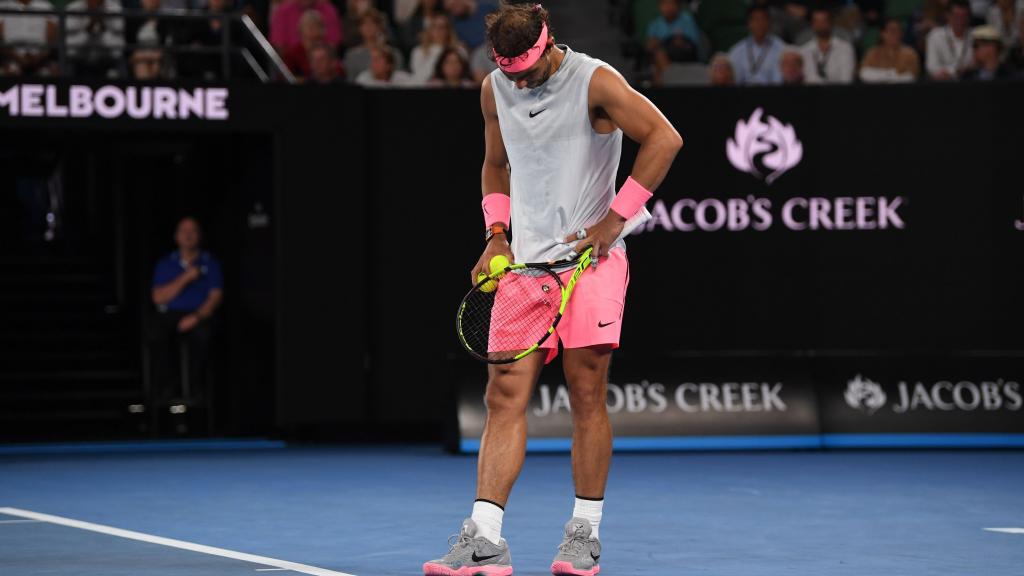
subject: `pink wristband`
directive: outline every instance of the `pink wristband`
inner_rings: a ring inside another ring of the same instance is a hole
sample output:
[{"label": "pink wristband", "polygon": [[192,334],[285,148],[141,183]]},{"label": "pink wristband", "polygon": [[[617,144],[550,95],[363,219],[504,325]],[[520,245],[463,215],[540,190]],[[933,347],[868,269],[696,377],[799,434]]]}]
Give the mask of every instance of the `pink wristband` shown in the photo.
[{"label": "pink wristband", "polygon": [[610,209],[624,218],[628,219],[636,214],[653,195],[653,193],[649,191],[630,176],[621,188],[611,204]]},{"label": "pink wristband", "polygon": [[510,225],[510,196],[500,193],[490,193],[484,196],[481,204],[486,228],[496,223],[503,223],[507,229]]}]

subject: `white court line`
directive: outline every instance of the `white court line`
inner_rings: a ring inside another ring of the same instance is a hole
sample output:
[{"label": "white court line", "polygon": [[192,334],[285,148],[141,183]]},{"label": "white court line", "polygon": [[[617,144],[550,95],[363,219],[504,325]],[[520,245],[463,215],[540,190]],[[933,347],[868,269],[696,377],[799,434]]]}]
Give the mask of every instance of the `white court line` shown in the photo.
[{"label": "white court line", "polygon": [[1004,528],[984,528],[985,531],[1013,534],[1024,534],[1024,528],[1016,527],[1006,527]]},{"label": "white court line", "polygon": [[20,519],[15,520],[0,520],[0,524],[10,524],[31,523],[37,523],[41,522],[40,520]]},{"label": "white court line", "polygon": [[318,576],[355,576],[350,574],[282,560],[209,546],[96,524],[47,514],[7,507],[0,507],[0,514],[3,514],[85,530],[138,541],[150,543],[253,563]]}]

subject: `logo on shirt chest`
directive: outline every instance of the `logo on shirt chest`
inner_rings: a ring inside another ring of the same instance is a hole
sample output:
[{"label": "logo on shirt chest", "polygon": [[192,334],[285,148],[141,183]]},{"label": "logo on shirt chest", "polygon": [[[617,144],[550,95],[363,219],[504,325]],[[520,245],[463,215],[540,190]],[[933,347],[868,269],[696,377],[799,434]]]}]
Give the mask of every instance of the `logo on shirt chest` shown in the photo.
[{"label": "logo on shirt chest", "polygon": [[545,107],[537,111],[529,111],[529,116],[531,119],[539,115],[548,109]]}]

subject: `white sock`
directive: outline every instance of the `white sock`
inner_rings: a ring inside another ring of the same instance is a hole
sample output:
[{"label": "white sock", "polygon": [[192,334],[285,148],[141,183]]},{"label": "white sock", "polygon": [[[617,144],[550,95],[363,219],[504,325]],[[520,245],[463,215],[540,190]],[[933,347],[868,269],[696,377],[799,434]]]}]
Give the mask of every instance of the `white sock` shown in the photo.
[{"label": "white sock", "polygon": [[471,517],[478,529],[477,535],[485,538],[497,545],[500,543],[501,530],[502,526],[504,510],[500,506],[488,501],[478,500],[474,502]]},{"label": "white sock", "polygon": [[591,538],[599,539],[599,528],[602,516],[604,500],[589,500],[576,497],[573,513],[573,517],[583,518],[589,521],[592,527]]}]

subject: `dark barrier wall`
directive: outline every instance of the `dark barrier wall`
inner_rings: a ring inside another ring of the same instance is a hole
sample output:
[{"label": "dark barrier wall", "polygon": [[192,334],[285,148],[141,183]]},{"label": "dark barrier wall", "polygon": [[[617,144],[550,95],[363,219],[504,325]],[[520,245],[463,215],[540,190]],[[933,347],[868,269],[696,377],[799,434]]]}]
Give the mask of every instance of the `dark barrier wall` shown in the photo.
[{"label": "dark barrier wall", "polygon": [[[366,284],[366,186],[363,94],[344,87],[323,90],[241,84],[230,86],[19,83],[0,82],[0,130],[7,139],[26,133],[87,141],[103,156],[103,151],[136,146],[143,135],[146,143],[166,141],[164,155],[173,156],[174,143],[209,147],[211,142],[269,141],[273,152],[266,157],[234,154],[237,164],[204,167],[204,176],[235,180],[232,186],[257,190],[243,207],[224,208],[229,230],[251,230],[231,242],[233,260],[224,263],[230,281],[226,291],[227,333],[231,335],[232,402],[243,407],[233,431],[267,433],[277,427],[296,430],[348,424],[358,427],[367,415],[366,376],[368,357],[364,295]],[[157,180],[168,176],[164,171],[148,175]],[[253,200],[261,202],[262,214],[254,211]],[[175,211],[156,220],[181,216]],[[109,163],[120,158],[111,151]],[[131,285],[145,286],[145,278]],[[259,224],[247,223],[252,215]]]},{"label": "dark barrier wall", "polygon": [[[1024,199],[1014,167],[1019,147],[1011,140],[1024,126],[1024,113],[1011,103],[1024,94],[1021,86],[938,86],[660,91],[649,94],[685,137],[686,145],[651,206],[655,216],[646,231],[628,240],[632,273],[621,348],[610,376],[619,385],[661,384],[672,408],[674,395],[686,383],[681,400],[700,405],[701,383],[717,395],[697,414],[677,408],[653,419],[621,410],[613,419],[619,433],[776,434],[894,432],[1023,431],[1018,384],[1024,376],[1021,294]],[[402,338],[416,349],[395,356],[413,362],[390,362],[392,337],[381,328],[374,346],[377,406],[399,418],[433,422],[442,408],[438,358],[447,351],[452,357],[448,381],[463,383],[462,428],[471,438],[482,425],[480,407],[484,370],[464,358],[450,333],[451,307],[468,284],[466,269],[479,256],[478,169],[482,145],[475,99],[453,94],[446,105],[409,93],[373,95],[391,111],[372,120],[389,139],[384,157],[402,150],[412,174],[382,174],[386,194],[409,182],[416,195],[414,219],[425,228],[415,242],[385,234],[371,243],[376,254],[401,253],[414,244],[431,259],[429,284],[414,297],[405,285],[382,281],[371,303],[379,327],[402,325]],[[546,372],[536,396],[531,431],[539,437],[566,436],[568,417],[544,424],[544,390],[553,391],[563,381],[555,365]],[[781,384],[784,408],[766,414],[763,404],[749,410],[742,394]],[[884,408],[866,409],[863,398],[874,390],[868,380],[887,395]],[[405,127],[422,125],[423,120],[436,127],[396,143],[390,139]],[[627,145],[619,180],[627,175],[637,147]],[[901,395],[919,390],[913,409]]]},{"label": "dark barrier wall", "polygon": [[[653,91],[648,95],[678,128],[687,143],[651,206],[656,219],[628,242],[632,273],[621,348],[611,378],[617,382],[771,383],[788,377],[816,395],[821,410],[853,410],[842,398],[858,375],[885,391],[887,411],[918,381],[928,388],[935,414],[969,412],[984,415],[960,386],[961,407],[952,400],[957,381],[970,381],[984,395],[983,382],[1021,381],[1024,314],[1017,298],[1024,288],[1020,259],[1024,242],[1024,202],[1018,171],[1019,135],[1024,128],[1024,85],[945,85],[933,86]],[[468,271],[482,250],[479,173],[483,147],[478,93],[471,91],[362,91],[348,87],[308,88],[234,86],[223,88],[227,116],[215,97],[202,118],[57,118],[11,116],[11,83],[0,84],[0,127],[91,131],[108,135],[143,130],[203,137],[207,132],[270,134],[274,144],[274,201],[277,424],[283,428],[382,424],[382,430],[417,430],[432,438],[451,411],[455,380],[483,381],[484,369],[464,359],[453,333],[453,309],[469,285]],[[809,423],[821,431],[856,431],[884,419],[862,409]],[[629,171],[637,146],[627,143],[619,180]],[[59,84],[55,99],[70,103],[70,86]],[[872,395],[870,385],[854,384],[861,401]],[[1001,384],[1002,412],[1015,405]],[[559,374],[549,369],[543,383],[558,386]]]},{"label": "dark barrier wall", "polygon": [[[645,297],[631,300],[626,336],[634,349],[917,350],[1020,350],[1022,311],[1017,298],[1023,282],[1019,262],[1024,236],[1013,224],[1022,214],[1020,179],[1014,172],[1019,147],[1006,137],[1024,128],[1024,114],[1009,102],[1024,93],[1018,86],[988,87],[962,86],[888,88],[858,87],[800,91],[694,92],[678,99],[662,93],[653,95],[688,142],[657,196],[659,217],[649,234],[633,239],[630,255],[636,271],[631,289]],[[778,127],[750,128],[753,113],[763,109],[761,121]],[[644,319],[666,317],[668,330],[655,330]],[[736,169],[731,158],[765,177]]]}]

